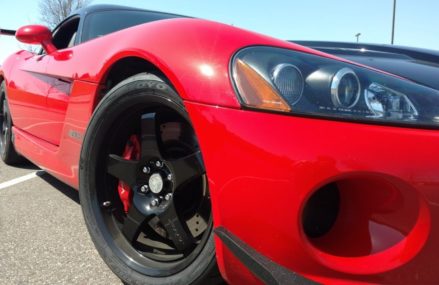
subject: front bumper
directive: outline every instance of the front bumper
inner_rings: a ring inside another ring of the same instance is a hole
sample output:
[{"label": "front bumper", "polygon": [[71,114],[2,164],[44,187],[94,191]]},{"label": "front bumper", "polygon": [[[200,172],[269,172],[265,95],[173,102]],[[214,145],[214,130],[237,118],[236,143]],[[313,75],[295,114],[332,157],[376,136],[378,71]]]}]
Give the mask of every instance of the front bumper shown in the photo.
[{"label": "front bumper", "polygon": [[[439,274],[436,266],[439,235],[439,132],[435,131],[360,124],[298,117],[224,108],[196,103],[185,102],[201,146],[208,176],[213,205],[215,227],[223,227],[259,253],[276,263],[308,279],[323,283],[379,283],[394,284],[398,283],[421,284],[438,282]],[[303,210],[312,194],[330,184],[336,185],[340,196],[337,219],[327,234],[318,238],[311,238],[303,231]],[[257,278],[246,269],[226,247],[217,238],[217,255],[223,275],[231,284],[247,284],[259,282]]]}]

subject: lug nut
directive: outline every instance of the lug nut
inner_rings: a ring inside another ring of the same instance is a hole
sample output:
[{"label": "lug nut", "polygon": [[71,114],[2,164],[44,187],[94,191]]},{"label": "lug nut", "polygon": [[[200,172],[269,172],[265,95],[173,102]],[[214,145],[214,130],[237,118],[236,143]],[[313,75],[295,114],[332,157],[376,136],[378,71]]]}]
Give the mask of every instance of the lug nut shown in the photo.
[{"label": "lug nut", "polygon": [[159,200],[157,199],[155,199],[151,201],[150,205],[153,207],[157,207],[159,204]]},{"label": "lug nut", "polygon": [[156,161],[155,165],[157,165],[155,166],[159,168],[163,167],[163,162],[159,161]]},{"label": "lug nut", "polygon": [[143,194],[144,193],[148,192],[149,188],[147,185],[142,185],[144,186],[141,186],[140,190]]},{"label": "lug nut", "polygon": [[172,179],[172,174],[168,174],[167,176],[167,180],[171,181]]},{"label": "lug nut", "polygon": [[165,200],[167,201],[171,200],[173,195],[170,193],[169,193],[165,195]]},{"label": "lug nut", "polygon": [[149,174],[150,172],[150,168],[146,166],[144,166],[142,170],[143,173],[145,174]]}]

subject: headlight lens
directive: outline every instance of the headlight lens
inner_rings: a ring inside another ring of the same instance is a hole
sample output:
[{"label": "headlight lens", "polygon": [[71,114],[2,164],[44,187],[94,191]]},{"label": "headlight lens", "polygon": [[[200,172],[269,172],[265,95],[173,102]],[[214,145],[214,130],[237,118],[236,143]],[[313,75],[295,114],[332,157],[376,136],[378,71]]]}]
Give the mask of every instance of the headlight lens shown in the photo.
[{"label": "headlight lens", "polygon": [[281,94],[285,94],[285,98],[291,106],[292,105],[296,104],[300,99],[302,95],[304,86],[304,82],[303,77],[300,71],[295,65],[282,63],[278,65],[273,68],[272,81],[277,89]]},{"label": "headlight lens", "polygon": [[350,68],[345,67],[339,70],[333,77],[331,83],[331,95],[332,103],[337,107],[351,108],[356,105],[359,99],[361,94],[360,82],[357,76],[354,71]]},{"label": "headlight lens", "polygon": [[339,61],[310,54],[272,47],[249,47],[238,52],[233,59],[232,64],[233,79],[241,102],[245,107],[305,115],[351,120],[431,127],[439,127],[439,91],[413,82],[380,72]]}]

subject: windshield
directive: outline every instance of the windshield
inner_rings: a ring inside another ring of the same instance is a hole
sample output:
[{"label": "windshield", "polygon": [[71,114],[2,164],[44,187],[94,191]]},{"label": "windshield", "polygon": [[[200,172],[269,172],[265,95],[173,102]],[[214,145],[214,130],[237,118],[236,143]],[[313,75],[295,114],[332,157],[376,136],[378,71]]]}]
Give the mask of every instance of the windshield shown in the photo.
[{"label": "windshield", "polygon": [[92,13],[86,17],[81,42],[84,42],[99,37],[124,29],[149,22],[165,19],[177,18],[182,16],[156,12],[144,11],[122,10],[113,10],[111,11],[105,11]]}]

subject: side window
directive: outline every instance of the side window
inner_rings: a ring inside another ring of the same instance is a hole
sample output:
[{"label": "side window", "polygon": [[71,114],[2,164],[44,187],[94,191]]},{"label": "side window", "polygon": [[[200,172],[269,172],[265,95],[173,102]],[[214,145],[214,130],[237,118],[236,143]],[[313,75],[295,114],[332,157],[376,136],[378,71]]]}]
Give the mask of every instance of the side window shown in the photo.
[{"label": "side window", "polygon": [[63,49],[71,47],[74,45],[77,32],[79,24],[79,17],[75,18],[73,18],[68,20],[62,24],[54,31],[53,36],[53,43],[57,48],[58,49]]},{"label": "side window", "polygon": [[164,19],[175,18],[179,16],[170,14],[150,12],[146,11],[139,11],[120,10],[116,11],[106,11],[93,13],[87,16],[84,23],[84,27],[81,42],[83,42],[102,36],[127,28],[145,23]]}]

